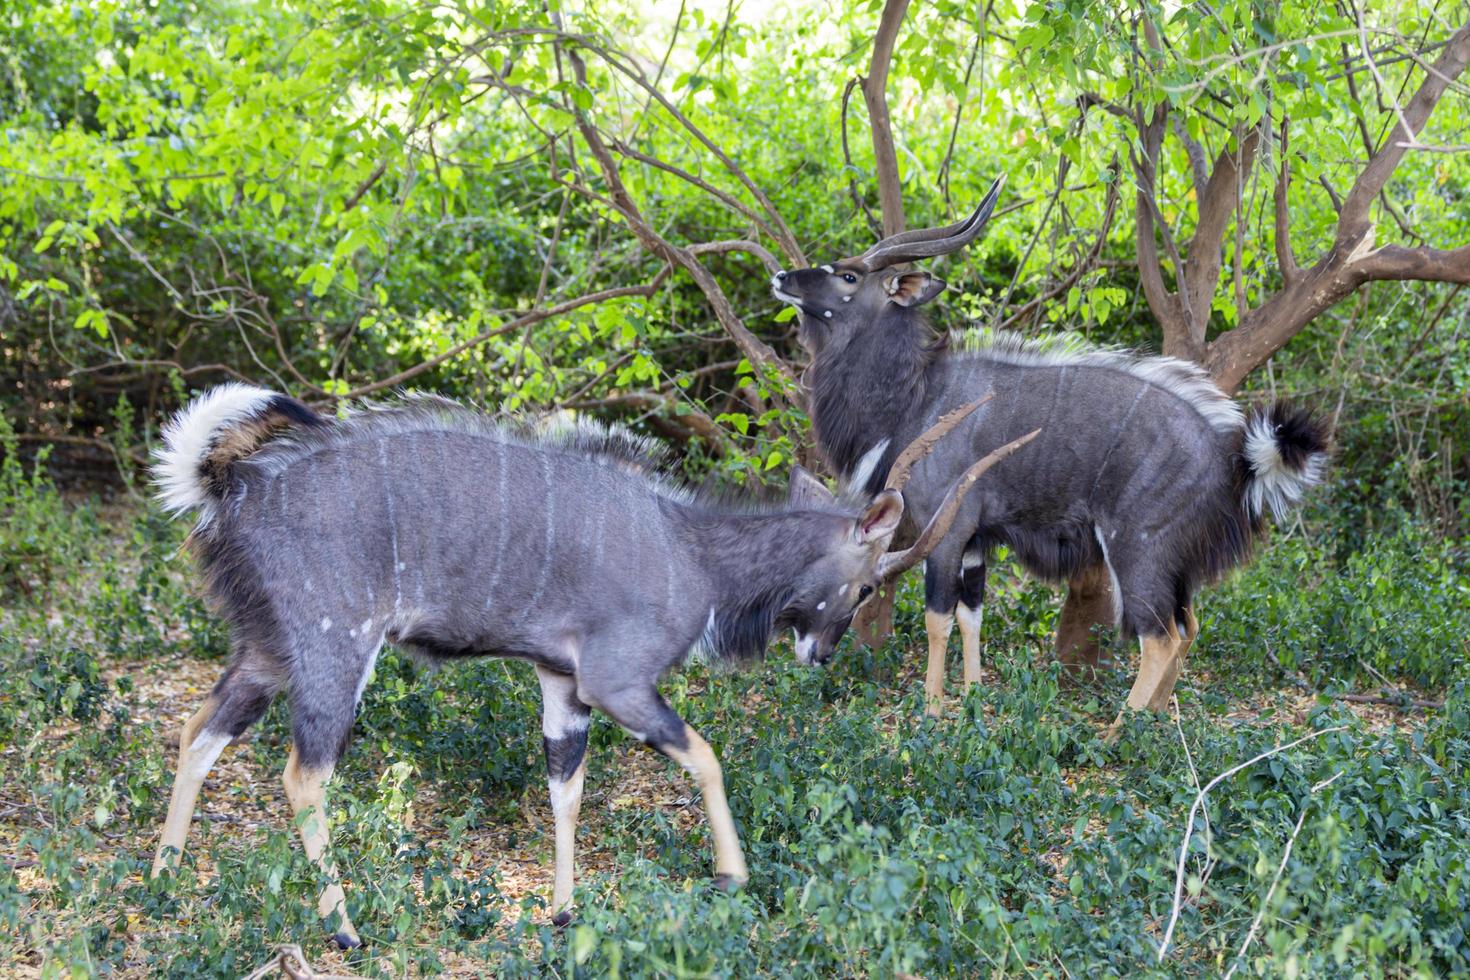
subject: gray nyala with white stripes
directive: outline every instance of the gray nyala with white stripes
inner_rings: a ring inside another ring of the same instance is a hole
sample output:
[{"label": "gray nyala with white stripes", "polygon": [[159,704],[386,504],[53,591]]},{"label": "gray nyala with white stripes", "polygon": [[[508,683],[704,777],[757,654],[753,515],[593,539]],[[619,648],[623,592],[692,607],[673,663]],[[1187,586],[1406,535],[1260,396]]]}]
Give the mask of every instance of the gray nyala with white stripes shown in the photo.
[{"label": "gray nyala with white stripes", "polygon": [[[795,629],[799,659],[816,665],[828,661],[856,609],[882,580],[917,562],[945,530],[985,460],[963,473],[913,549],[887,553],[904,506],[896,487],[882,490],[865,506],[842,506],[811,476],[796,474],[791,505],[765,508],[704,502],[666,477],[654,446],[627,433],[586,425],[539,432],[500,423],[441,399],[421,397],[327,421],[284,395],[230,384],[195,399],[167,428],[155,473],[165,507],[201,514],[191,542],[213,601],[232,628],[235,654],[223,676],[181,737],[178,775],[154,866],[156,875],[182,847],[199,787],[223,747],[257,720],[279,692],[289,694],[294,738],[284,780],[309,855],[335,878],[328,859],[323,787],[347,743],[355,709],[382,644],[392,642],[437,663],[475,655],[517,658],[533,663],[543,694],[543,732],[556,834],[553,909],[565,922],[572,895],[574,830],[582,792],[590,710],[595,708],[688,770],[701,788],[715,844],[717,882],[733,888],[748,877],[715,753],[659,696],[659,678],[699,648],[716,661],[758,659],[777,628]],[[332,884],[319,903],[343,946],[358,944],[340,885]],[[972,404],[923,435],[908,463],[962,417]]]},{"label": "gray nyala with white stripes", "polygon": [[906,263],[959,250],[981,235],[1003,184],[997,180],[972,215],[948,227],[904,232],[882,240],[862,254],[813,268],[777,273],[770,282],[776,297],[800,310],[800,339],[811,355],[809,407],[818,444],[836,471],[858,488],[882,481],[897,446],[949,406],[992,390],[997,399],[919,468],[909,489],[910,517],[920,520],[969,461],[1019,433],[1044,425],[1047,432],[1032,450],[969,498],[951,533],[925,563],[930,711],[942,710],[945,649],[958,605],[967,684],[979,676],[979,624],[987,555],[1003,544],[1033,573],[1094,597],[1080,604],[1089,621],[1063,613],[1057,643],[1064,663],[1095,666],[1092,622],[1109,622],[1142,639],[1142,666],[1127,705],[1157,709],[1166,704],[1195,632],[1192,600],[1197,589],[1245,560],[1267,510],[1279,514],[1298,502],[1325,469],[1327,433],[1309,414],[1277,404],[1246,415],[1198,366],[1180,360],[1064,345],[1041,346],[1006,336],[950,337],[931,330],[921,308],[944,293],[946,283]]}]

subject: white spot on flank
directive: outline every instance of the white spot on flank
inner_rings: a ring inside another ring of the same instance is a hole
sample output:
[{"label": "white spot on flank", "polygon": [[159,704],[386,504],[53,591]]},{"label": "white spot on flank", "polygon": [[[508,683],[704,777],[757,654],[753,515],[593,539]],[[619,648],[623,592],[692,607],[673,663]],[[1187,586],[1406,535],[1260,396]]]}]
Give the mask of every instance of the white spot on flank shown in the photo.
[{"label": "white spot on flank", "polygon": [[329,631],[333,625],[331,619],[325,616],[321,621],[320,627],[323,632]]}]

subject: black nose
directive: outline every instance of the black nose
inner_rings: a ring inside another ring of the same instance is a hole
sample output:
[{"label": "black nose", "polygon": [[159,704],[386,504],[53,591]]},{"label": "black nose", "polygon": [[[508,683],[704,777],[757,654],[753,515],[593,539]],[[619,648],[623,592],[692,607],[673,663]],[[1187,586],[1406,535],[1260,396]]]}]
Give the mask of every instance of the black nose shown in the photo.
[{"label": "black nose", "polygon": [[775,275],[778,280],[784,280],[788,275],[786,271],[782,270]]}]

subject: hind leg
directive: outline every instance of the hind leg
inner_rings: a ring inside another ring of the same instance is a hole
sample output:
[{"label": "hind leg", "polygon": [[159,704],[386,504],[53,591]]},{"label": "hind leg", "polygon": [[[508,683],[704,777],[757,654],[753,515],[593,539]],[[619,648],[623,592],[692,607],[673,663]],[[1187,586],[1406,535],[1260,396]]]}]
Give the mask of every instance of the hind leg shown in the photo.
[{"label": "hind leg", "polygon": [[1059,618],[1055,643],[1056,654],[1062,666],[1064,679],[1090,681],[1099,667],[1105,665],[1105,658],[1096,634],[1096,626],[1114,624],[1117,618],[1110,578],[1106,565],[1098,565],[1079,572],[1068,580],[1067,592]]},{"label": "hind leg", "polygon": [[336,865],[327,854],[330,822],[326,809],[325,786],[346,747],[354,719],[357,702],[381,645],[380,641],[368,646],[349,646],[342,650],[321,649],[298,653],[298,661],[304,665],[300,676],[293,678],[292,703],[293,743],[282,780],[306,853],[329,881],[318,900],[318,913],[324,920],[337,919],[333,938],[342,949],[359,947],[362,942],[348,915],[344,894]]},{"label": "hind leg", "polygon": [[1141,638],[1141,661],[1139,671],[1124,707],[1106,733],[1107,741],[1114,739],[1128,711],[1148,710],[1157,713],[1166,711],[1183,664],[1184,657],[1198,630],[1192,612],[1186,609],[1187,620],[1186,629],[1182,634],[1173,619],[1168,620],[1163,635],[1146,635]]},{"label": "hind leg", "polygon": [[574,859],[575,835],[586,772],[586,752],[591,709],[577,697],[575,677],[549,670],[538,665],[536,671],[541,687],[543,703],[542,716],[543,739],[548,775],[548,786],[555,824],[555,866],[552,907],[554,925],[563,926],[571,921],[570,910],[574,884]]},{"label": "hind leg", "polygon": [[239,654],[203,704],[185,724],[179,737],[179,755],[170,801],[150,875],[155,878],[182,853],[200,788],[225,746],[261,717],[281,687],[274,664],[266,657],[247,650]]},{"label": "hind leg", "polygon": [[306,853],[330,881],[319,898],[318,913],[324,920],[337,916],[338,922],[333,938],[340,948],[347,949],[361,946],[361,940],[347,913],[345,897],[334,862],[326,854],[329,838],[324,786],[334,770],[335,761],[305,763],[297,745],[293,744],[283,777],[286,794],[296,820]]}]

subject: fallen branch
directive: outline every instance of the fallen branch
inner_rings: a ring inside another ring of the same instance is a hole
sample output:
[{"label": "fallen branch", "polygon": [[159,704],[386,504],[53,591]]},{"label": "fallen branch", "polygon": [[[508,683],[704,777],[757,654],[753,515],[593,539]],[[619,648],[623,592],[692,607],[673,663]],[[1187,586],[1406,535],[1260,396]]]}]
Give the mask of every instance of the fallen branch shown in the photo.
[{"label": "fallen branch", "polygon": [[260,980],[276,971],[292,980],[361,980],[355,975],[319,973],[313,969],[300,946],[296,944],[284,944],[277,947],[276,956],[246,976],[241,980]]},{"label": "fallen branch", "polygon": [[1285,744],[1277,746],[1229,769],[1214,778],[1198,793],[1189,813],[1187,824],[1176,867],[1176,881],[1171,915],[1156,958],[1160,964],[1164,960],[1182,909],[1184,880],[1186,861],[1197,815],[1203,806],[1209,792],[1223,781],[1258,762],[1326,734],[1346,730],[1346,724],[1316,731]]}]

